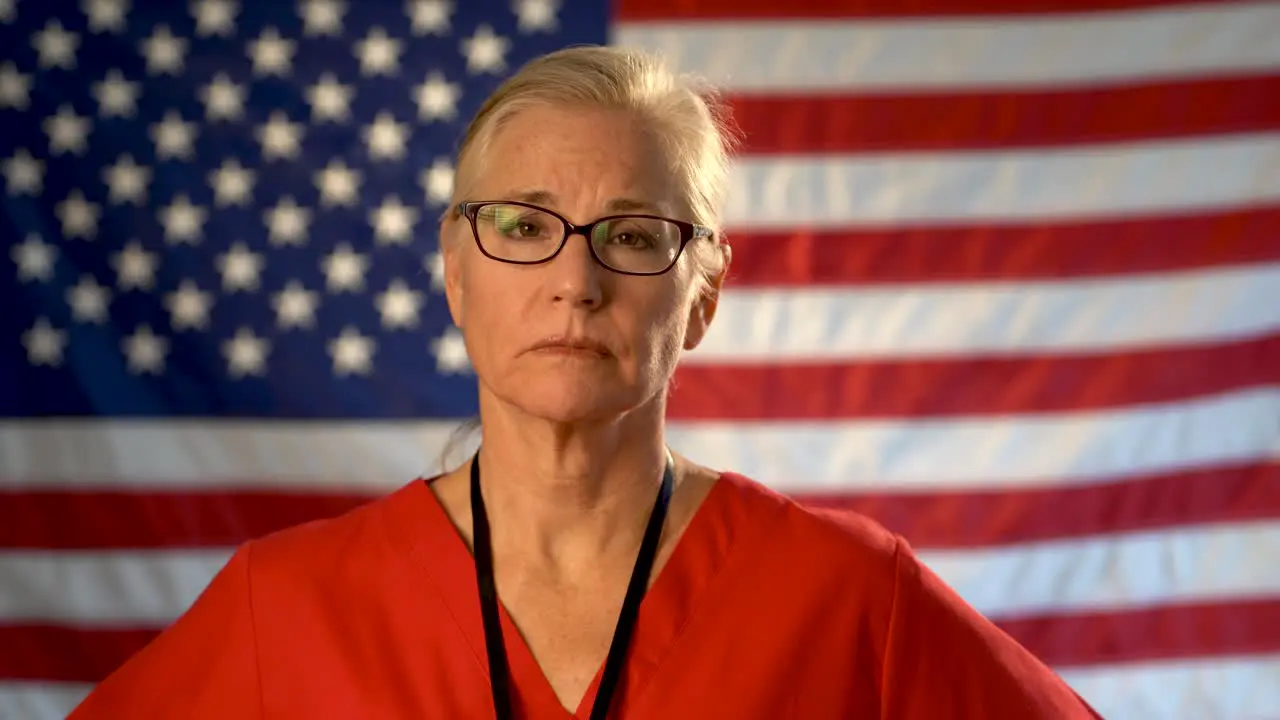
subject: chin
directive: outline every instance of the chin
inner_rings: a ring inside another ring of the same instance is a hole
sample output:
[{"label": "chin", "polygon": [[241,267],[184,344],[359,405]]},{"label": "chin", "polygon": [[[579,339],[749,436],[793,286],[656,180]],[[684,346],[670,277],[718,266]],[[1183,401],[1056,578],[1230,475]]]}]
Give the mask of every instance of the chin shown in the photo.
[{"label": "chin", "polygon": [[570,423],[587,423],[608,422],[628,413],[644,403],[649,396],[640,389],[622,382],[617,378],[604,378],[574,373],[546,373],[525,382],[515,383],[498,394],[506,402],[519,408],[527,414],[553,422]]}]

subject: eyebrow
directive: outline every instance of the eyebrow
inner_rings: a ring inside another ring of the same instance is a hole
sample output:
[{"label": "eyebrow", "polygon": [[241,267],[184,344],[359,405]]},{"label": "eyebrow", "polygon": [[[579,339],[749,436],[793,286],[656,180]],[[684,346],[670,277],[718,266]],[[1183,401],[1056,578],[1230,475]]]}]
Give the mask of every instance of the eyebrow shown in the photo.
[{"label": "eyebrow", "polygon": [[[645,212],[655,214],[662,214],[664,209],[654,203],[642,200],[630,198],[613,198],[606,203],[605,209],[609,212]],[[545,190],[525,190],[511,193],[507,196],[511,199],[538,205],[555,205],[556,195]]]}]

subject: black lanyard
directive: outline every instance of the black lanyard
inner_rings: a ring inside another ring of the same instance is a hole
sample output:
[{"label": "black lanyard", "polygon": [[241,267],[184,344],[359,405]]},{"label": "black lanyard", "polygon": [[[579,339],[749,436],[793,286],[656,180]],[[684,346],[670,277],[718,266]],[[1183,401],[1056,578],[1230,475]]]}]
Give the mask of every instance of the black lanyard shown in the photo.
[{"label": "black lanyard", "polygon": [[[590,716],[590,720],[605,720],[619,679],[641,601],[644,595],[655,558],[659,539],[674,486],[674,469],[672,457],[668,454],[661,487],[649,519],[606,660],[601,680]],[[474,560],[479,590],[494,707],[498,720],[509,720],[512,716],[508,667],[499,616],[489,526],[480,486],[479,452],[472,460],[470,479],[471,508],[474,544]]]}]

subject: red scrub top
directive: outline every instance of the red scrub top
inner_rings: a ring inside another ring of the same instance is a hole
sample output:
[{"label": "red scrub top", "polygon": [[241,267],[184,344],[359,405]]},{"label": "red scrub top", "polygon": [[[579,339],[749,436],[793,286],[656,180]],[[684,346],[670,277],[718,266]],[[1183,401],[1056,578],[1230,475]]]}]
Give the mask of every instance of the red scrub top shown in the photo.
[{"label": "red scrub top", "polygon": [[[996,718],[1002,720],[1099,718],[1063,681],[961,599],[915,559],[903,540],[862,516],[808,510],[753,481],[727,472],[714,484],[644,599],[611,717],[644,720],[733,718],[766,720]],[[470,552],[425,481],[419,480],[342,516],[293,528],[242,545],[187,612],[95,689],[69,719],[130,718],[202,720],[237,718],[492,718],[493,714],[477,586]],[[506,612],[502,616],[517,716],[534,720],[587,719],[595,694],[598,677],[573,715],[563,709]]]}]

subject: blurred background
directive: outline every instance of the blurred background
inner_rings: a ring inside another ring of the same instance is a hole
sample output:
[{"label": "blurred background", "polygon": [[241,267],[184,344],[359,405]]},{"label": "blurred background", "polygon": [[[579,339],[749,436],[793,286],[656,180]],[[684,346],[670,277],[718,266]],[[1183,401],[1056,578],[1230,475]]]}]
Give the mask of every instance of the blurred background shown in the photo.
[{"label": "blurred background", "polygon": [[700,462],[744,473],[811,503],[859,510],[901,533],[961,595],[1055,668],[1108,718],[1280,718],[1280,3],[1128,0],[501,0],[253,0],[0,0],[0,719],[60,718],[96,682],[186,608],[238,542],[309,519],[333,515],[440,468],[449,436],[477,408],[465,351],[444,307],[435,226],[452,186],[452,157],[465,122],[499,81],[530,57],[570,44],[607,42],[648,48],[722,86],[744,134],[726,214],[735,267],[710,338],[682,364],[671,407],[672,445]]}]

